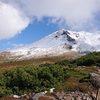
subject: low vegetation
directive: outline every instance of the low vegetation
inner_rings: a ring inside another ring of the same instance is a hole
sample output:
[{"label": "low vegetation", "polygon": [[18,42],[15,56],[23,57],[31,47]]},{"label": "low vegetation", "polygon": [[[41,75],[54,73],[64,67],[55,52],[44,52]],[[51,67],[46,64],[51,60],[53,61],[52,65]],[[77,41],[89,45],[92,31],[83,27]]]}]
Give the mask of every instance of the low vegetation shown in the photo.
[{"label": "low vegetation", "polygon": [[[28,66],[23,65],[23,64],[18,67],[9,70],[1,71],[0,74],[0,97],[6,96],[12,94],[23,94],[27,92],[41,92],[47,90],[48,90],[53,87],[57,88],[54,90],[56,91],[65,90],[66,92],[71,91],[79,90],[83,92],[87,92],[92,90],[89,89],[90,82],[89,81],[89,73],[92,72],[96,71],[94,66],[100,66],[100,52],[93,52],[95,53],[90,53],[86,55],[81,57],[74,60],[70,59],[64,60],[62,60],[52,64],[47,63],[38,65],[32,65],[32,64]],[[12,63],[14,62],[9,62]]]}]

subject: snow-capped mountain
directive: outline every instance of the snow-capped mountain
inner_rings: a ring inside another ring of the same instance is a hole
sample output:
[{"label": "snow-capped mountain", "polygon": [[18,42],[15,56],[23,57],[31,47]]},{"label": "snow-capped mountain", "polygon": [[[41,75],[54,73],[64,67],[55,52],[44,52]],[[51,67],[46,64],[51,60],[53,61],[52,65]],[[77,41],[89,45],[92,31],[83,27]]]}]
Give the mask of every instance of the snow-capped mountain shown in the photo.
[{"label": "snow-capped mountain", "polygon": [[100,34],[96,33],[79,32],[67,31],[63,29],[58,31],[57,31],[45,37],[38,41],[28,45],[15,49],[7,51],[8,52],[9,52],[12,57],[18,57],[20,59],[24,58],[28,58],[32,57],[34,58],[44,56],[55,56],[63,54],[69,52],[73,51],[83,53],[91,52],[96,51],[100,51]]}]

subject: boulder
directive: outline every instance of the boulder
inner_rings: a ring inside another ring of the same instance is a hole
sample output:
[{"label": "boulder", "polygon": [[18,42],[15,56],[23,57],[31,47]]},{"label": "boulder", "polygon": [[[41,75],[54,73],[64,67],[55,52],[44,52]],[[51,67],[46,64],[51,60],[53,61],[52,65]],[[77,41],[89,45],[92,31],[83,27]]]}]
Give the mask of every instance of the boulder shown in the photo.
[{"label": "boulder", "polygon": [[94,86],[95,87],[97,88],[96,98],[94,99],[99,100],[100,100],[100,75],[99,75],[95,73],[90,73],[90,78],[91,82]]},{"label": "boulder", "polygon": [[95,73],[90,73],[89,77],[90,76],[91,83],[92,83],[94,87],[99,88],[100,88],[100,75],[99,75]]}]

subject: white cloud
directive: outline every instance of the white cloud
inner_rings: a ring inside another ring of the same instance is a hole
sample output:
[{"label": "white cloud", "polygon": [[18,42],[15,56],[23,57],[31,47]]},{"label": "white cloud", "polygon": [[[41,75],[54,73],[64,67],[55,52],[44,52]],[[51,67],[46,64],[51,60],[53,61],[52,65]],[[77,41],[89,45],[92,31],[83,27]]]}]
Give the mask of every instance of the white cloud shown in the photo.
[{"label": "white cloud", "polygon": [[21,13],[11,5],[3,3],[0,2],[0,40],[3,39],[12,37],[19,33],[24,29],[26,28],[24,27],[27,27],[29,23],[29,19],[27,18],[23,15],[21,14],[23,13]]},{"label": "white cloud", "polygon": [[[21,47],[26,45],[28,44],[17,44],[9,42],[6,44],[12,46],[15,48]],[[5,44],[4,43],[4,45],[5,45]]]},{"label": "white cloud", "polygon": [[1,29],[0,33],[4,33],[5,34],[0,35],[0,39],[12,37],[22,30],[28,26],[28,24],[36,19],[38,19],[40,22],[43,17],[49,17],[49,22],[58,24],[58,25],[62,26],[63,24],[69,27],[69,29],[76,30],[96,29],[97,26],[98,28],[99,22],[97,25],[98,20],[97,18],[100,17],[100,16],[98,16],[96,17],[97,13],[100,13],[100,0],[0,0],[0,1],[4,3],[0,3],[0,31]]},{"label": "white cloud", "polygon": [[[70,29],[78,29],[82,30],[80,29],[91,28],[89,27],[93,28],[95,24],[94,18],[95,18],[96,13],[100,12],[100,0],[20,0],[23,5],[24,11],[25,11],[29,12],[27,14],[31,16],[36,16],[38,20],[39,19],[42,19],[44,17],[51,17],[51,22],[60,24],[60,25],[64,23],[66,23],[67,27],[68,25]],[[88,28],[87,26],[88,24]]]},{"label": "white cloud", "polygon": [[16,48],[20,47],[25,46],[24,44],[9,44]]}]

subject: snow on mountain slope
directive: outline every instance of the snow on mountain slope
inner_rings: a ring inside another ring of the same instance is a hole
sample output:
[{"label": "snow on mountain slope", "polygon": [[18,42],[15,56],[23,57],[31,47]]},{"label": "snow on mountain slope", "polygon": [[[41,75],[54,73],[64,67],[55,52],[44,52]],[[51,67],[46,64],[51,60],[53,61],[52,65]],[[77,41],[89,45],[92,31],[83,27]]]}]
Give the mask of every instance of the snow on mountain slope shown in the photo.
[{"label": "snow on mountain slope", "polygon": [[13,56],[20,56],[20,59],[25,58],[35,57],[46,56],[56,56],[64,53],[73,51],[78,52],[87,52],[100,51],[100,34],[96,33],[79,32],[67,31],[63,29],[64,30],[60,30],[53,33],[45,37],[38,41],[33,43],[26,46],[25,46],[15,49],[7,51]]}]

